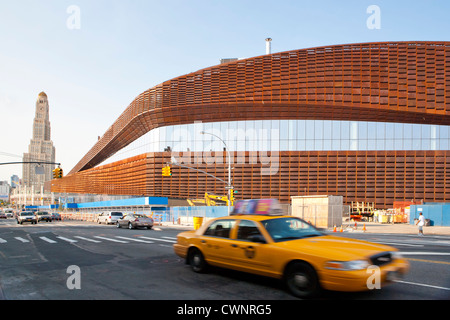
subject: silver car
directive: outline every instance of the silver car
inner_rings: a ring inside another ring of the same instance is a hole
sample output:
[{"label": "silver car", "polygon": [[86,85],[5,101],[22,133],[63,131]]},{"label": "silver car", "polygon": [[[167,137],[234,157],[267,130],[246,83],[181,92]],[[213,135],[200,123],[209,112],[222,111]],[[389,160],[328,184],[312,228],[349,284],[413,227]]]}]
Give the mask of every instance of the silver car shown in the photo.
[{"label": "silver car", "polygon": [[25,222],[30,222],[33,224],[37,224],[38,221],[36,216],[34,212],[28,211],[23,211],[17,214],[17,222],[18,224],[22,224]]},{"label": "silver car", "polygon": [[13,218],[14,216],[14,211],[11,209],[5,209],[4,211],[8,219],[9,218]]},{"label": "silver car", "polygon": [[141,227],[145,227],[150,230],[153,226],[153,219],[146,216],[142,214],[128,214],[123,217],[118,220],[117,220],[116,224],[117,228],[123,227],[127,227],[130,229]]},{"label": "silver car", "polygon": [[43,221],[52,222],[52,217],[50,213],[45,211],[39,211],[38,213],[37,211],[37,216],[38,222]]}]

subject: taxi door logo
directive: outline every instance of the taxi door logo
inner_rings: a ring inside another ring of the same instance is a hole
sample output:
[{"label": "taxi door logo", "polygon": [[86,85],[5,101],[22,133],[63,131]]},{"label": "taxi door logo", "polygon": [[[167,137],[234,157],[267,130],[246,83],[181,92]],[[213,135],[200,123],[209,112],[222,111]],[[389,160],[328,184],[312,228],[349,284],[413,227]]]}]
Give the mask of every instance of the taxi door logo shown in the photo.
[{"label": "taxi door logo", "polygon": [[248,247],[246,248],[245,249],[245,256],[250,259],[253,259],[255,257],[256,253],[255,249],[252,247]]}]

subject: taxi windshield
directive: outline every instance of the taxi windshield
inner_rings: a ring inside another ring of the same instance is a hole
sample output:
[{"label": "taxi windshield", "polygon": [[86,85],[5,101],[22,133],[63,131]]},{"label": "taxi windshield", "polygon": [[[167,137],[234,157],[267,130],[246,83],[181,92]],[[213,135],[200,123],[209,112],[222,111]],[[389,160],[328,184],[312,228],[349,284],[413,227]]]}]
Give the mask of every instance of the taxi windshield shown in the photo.
[{"label": "taxi windshield", "polygon": [[316,228],[302,220],[298,218],[290,218],[283,217],[285,218],[280,218],[261,221],[264,226],[274,241],[276,242],[292,240],[300,239],[310,237],[322,236],[323,234],[316,229]]}]

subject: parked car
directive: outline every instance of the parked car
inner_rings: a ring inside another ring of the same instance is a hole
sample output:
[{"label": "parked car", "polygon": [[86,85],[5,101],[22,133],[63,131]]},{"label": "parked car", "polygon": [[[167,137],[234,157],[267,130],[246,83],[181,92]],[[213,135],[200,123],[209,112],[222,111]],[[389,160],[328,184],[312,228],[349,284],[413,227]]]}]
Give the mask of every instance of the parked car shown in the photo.
[{"label": "parked car", "polygon": [[124,216],[122,212],[114,211],[107,211],[100,213],[97,217],[97,221],[100,225],[102,223],[109,224],[115,224],[117,220]]},{"label": "parked car", "polygon": [[5,214],[6,214],[7,218],[13,218],[14,216],[14,211],[12,209],[8,209],[8,208],[4,210]]},{"label": "parked car", "polygon": [[36,214],[38,221],[43,221],[52,222],[52,216],[49,212],[45,211],[40,211],[36,213]]},{"label": "parked car", "polygon": [[7,216],[5,212],[1,211],[0,212],[0,219],[7,219]]},{"label": "parked car", "polygon": [[33,224],[37,224],[38,220],[36,215],[31,211],[23,211],[17,214],[17,222],[18,224],[22,224],[25,222],[30,222]]},{"label": "parked car", "polygon": [[60,214],[56,212],[52,212],[51,214],[52,216],[52,220],[61,221],[61,216]]},{"label": "parked car", "polygon": [[117,220],[116,224],[117,228],[123,227],[127,227],[130,229],[141,227],[145,227],[150,230],[153,226],[153,219],[146,216],[142,214],[128,214]]}]

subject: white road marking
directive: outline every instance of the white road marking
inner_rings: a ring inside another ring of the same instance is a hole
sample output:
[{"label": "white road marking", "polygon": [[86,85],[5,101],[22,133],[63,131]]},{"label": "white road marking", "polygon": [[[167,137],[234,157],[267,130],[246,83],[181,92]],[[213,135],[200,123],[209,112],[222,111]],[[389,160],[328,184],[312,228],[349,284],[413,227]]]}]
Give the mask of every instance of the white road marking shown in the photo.
[{"label": "white road marking", "polygon": [[414,244],[399,243],[395,242],[376,241],[371,240],[370,242],[383,244],[394,245],[404,246],[419,247],[424,247],[424,245]]},{"label": "white road marking", "polygon": [[58,236],[56,237],[62,240],[66,241],[70,243],[74,243],[78,242],[77,240],[69,239],[64,237]]},{"label": "white road marking", "polygon": [[96,238],[105,240],[119,243],[129,243],[126,241],[119,240],[115,239],[112,239],[100,236],[93,236]]},{"label": "white road marking", "polygon": [[152,241],[147,241],[133,238],[129,238],[120,236],[116,236],[116,238],[118,238],[126,240],[139,242],[146,243],[155,243]]},{"label": "white road marking", "polygon": [[409,282],[405,281],[398,280],[394,280],[394,282],[406,284],[420,286],[432,288],[437,289],[450,291],[450,288],[443,287],[430,285],[418,283]]},{"label": "white road marking", "polygon": [[6,243],[7,241],[1,238],[0,239],[0,243]]},{"label": "white road marking", "polygon": [[96,243],[101,243],[101,241],[88,238],[87,238],[80,236],[73,236],[76,238],[91,242]]},{"label": "white road marking", "polygon": [[29,240],[21,238],[22,237],[16,237],[14,238],[24,243],[26,243],[31,242]]},{"label": "white road marking", "polygon": [[153,240],[167,242],[174,243],[177,241],[171,240],[162,239],[158,238],[154,238],[142,236],[139,237],[143,239]]},{"label": "white road marking", "polygon": [[57,243],[57,242],[46,237],[38,237],[41,239],[49,243]]},{"label": "white road marking", "polygon": [[162,238],[174,240],[178,240],[177,239],[176,237],[165,237],[163,236]]},{"label": "white road marking", "polygon": [[445,256],[450,256],[450,253],[442,252],[400,252],[402,256],[403,255],[428,255]]}]

